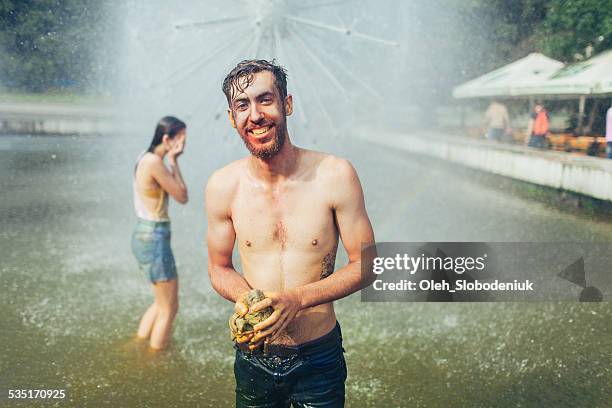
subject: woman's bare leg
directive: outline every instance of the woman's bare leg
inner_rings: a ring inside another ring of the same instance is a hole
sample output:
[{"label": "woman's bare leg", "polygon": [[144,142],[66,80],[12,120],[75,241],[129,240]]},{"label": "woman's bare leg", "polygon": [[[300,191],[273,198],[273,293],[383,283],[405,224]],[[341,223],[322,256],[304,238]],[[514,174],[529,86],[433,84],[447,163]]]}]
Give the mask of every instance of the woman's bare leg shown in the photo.
[{"label": "woman's bare leg", "polygon": [[138,329],[137,336],[143,339],[147,339],[150,337],[157,315],[157,306],[155,301],[147,310],[142,317]]},{"label": "woman's bare leg", "polygon": [[178,279],[174,279],[164,282],[158,282],[154,284],[155,301],[157,313],[150,337],[150,346],[155,349],[163,349],[167,347],[171,336],[172,326],[175,317],[178,310]]}]

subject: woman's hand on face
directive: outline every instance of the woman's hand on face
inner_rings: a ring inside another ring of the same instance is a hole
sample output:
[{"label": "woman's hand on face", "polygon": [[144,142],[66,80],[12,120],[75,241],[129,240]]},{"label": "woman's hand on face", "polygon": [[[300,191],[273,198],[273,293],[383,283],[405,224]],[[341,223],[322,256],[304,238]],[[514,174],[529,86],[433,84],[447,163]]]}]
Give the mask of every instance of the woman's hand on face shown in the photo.
[{"label": "woman's hand on face", "polygon": [[183,153],[185,144],[185,136],[184,134],[182,135],[177,137],[176,139],[177,139],[173,146],[169,149],[168,155],[170,160],[175,160]]}]

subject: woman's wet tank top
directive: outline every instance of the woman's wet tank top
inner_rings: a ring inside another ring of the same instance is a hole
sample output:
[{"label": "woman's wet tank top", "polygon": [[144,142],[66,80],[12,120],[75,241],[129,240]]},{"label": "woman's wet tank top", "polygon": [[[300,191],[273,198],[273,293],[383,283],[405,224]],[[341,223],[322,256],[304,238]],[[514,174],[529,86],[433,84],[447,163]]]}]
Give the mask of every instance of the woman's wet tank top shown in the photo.
[{"label": "woman's wet tank top", "polygon": [[[134,168],[133,177],[133,189],[134,203],[136,214],[141,219],[153,221],[169,221],[167,209],[168,205],[168,194],[161,187],[150,189],[143,189],[139,188],[136,178],[136,172],[141,159],[147,152],[145,151],[139,155]],[[142,199],[142,197],[148,197],[157,199],[156,205],[152,211],[148,209]]]}]

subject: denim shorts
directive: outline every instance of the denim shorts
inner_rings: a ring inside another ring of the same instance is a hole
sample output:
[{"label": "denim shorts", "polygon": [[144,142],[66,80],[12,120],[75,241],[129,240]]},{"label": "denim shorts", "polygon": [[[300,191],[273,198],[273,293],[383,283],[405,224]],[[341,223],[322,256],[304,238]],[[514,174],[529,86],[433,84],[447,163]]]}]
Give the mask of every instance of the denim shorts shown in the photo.
[{"label": "denim shorts", "polygon": [[298,354],[284,357],[251,353],[237,349],[234,370],[236,381],[236,407],[242,408],[269,407],[324,407],[331,408],[344,407],[345,395],[345,383],[347,376],[347,368],[343,353],[341,333],[338,323],[331,333],[309,343]]},{"label": "denim shorts", "polygon": [[176,267],[174,258],[170,244],[171,233],[169,221],[150,221],[139,218],[132,236],[132,251],[138,263],[140,269],[152,283],[163,281],[168,281],[177,277]]}]

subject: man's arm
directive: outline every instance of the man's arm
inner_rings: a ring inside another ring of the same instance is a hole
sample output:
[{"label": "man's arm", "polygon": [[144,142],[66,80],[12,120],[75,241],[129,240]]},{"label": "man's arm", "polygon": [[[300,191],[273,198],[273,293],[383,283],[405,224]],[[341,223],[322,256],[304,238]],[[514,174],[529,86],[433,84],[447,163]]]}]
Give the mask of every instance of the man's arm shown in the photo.
[{"label": "man's arm", "polygon": [[370,284],[370,279],[362,283],[361,266],[362,262],[361,255],[361,243],[374,244],[374,233],[366,211],[362,187],[356,171],[347,160],[334,158],[333,172],[335,180],[330,184],[335,192],[335,199],[333,205],[340,237],[348,256],[348,264],[322,280],[306,285],[296,289],[301,300],[301,307],[306,308],[333,301],[349,295]]},{"label": "man's arm", "polygon": [[294,318],[297,313],[302,309],[330,302],[344,297],[370,284],[374,277],[373,273],[363,282],[361,272],[361,243],[374,244],[374,234],[365,207],[363,192],[359,179],[355,170],[347,160],[333,158],[334,162],[329,172],[330,178],[329,187],[334,193],[333,208],[335,212],[340,237],[348,255],[348,264],[331,275],[318,281],[303,286],[290,289],[281,293],[265,293],[269,297],[253,306],[256,311],[271,305],[275,310],[271,317],[265,321],[255,326],[255,330],[260,332],[258,339],[271,335],[270,341],[274,340]]},{"label": "man's arm", "polygon": [[232,261],[232,253],[236,237],[230,213],[230,209],[232,192],[228,187],[227,179],[223,179],[217,171],[210,178],[206,188],[206,206],[208,221],[207,236],[208,258],[208,271],[212,286],[219,294],[230,301],[235,302],[246,292],[250,290],[248,283],[234,268]]}]

